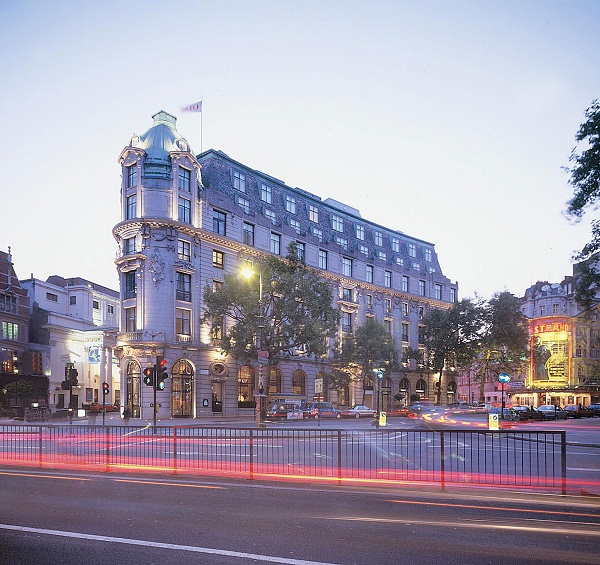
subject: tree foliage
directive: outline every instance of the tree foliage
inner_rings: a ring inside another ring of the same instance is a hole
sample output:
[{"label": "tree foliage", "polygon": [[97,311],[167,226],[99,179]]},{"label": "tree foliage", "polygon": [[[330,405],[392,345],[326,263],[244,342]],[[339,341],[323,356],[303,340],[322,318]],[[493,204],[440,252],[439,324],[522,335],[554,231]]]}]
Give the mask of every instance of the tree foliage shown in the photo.
[{"label": "tree foliage", "polygon": [[[285,260],[270,255],[254,266],[255,276],[245,280],[239,273],[226,275],[222,284],[213,289],[208,283],[203,292],[205,309],[202,322],[210,324],[213,337],[220,337],[220,346],[224,353],[237,357],[256,358],[258,348],[267,352],[269,363],[273,364],[277,359],[310,355],[321,356],[328,351],[327,339],[338,330],[339,310],[333,306],[333,294],[330,286],[304,264],[298,257],[295,244],[291,244]],[[259,295],[259,282],[262,278],[262,296]],[[227,331],[218,336],[224,326]]]},{"label": "tree foliage", "polygon": [[[574,197],[568,202],[567,213],[573,218],[580,220],[588,208],[597,209],[600,196],[600,103],[595,99],[585,113],[586,121],[582,123],[575,137],[579,145],[572,150],[569,160],[572,166],[566,169],[570,176],[569,183],[574,191]],[[593,220],[591,224],[591,239],[574,258],[585,262],[577,274],[575,282],[575,297],[578,303],[585,309],[589,309],[595,301],[595,297],[600,287],[600,273],[598,272],[596,255],[600,249],[600,220]]]},{"label": "tree foliage", "polygon": [[21,398],[25,398],[33,396],[35,394],[35,390],[32,384],[28,381],[22,380],[11,382],[6,384],[2,392],[8,396]]},{"label": "tree foliage", "polygon": [[398,369],[398,358],[393,338],[383,325],[378,322],[373,318],[368,318],[362,326],[359,326],[354,334],[344,339],[339,350],[335,354],[328,377],[328,382],[333,389],[340,390],[352,382],[366,377],[372,380],[374,376],[374,369],[381,369],[385,374]]}]

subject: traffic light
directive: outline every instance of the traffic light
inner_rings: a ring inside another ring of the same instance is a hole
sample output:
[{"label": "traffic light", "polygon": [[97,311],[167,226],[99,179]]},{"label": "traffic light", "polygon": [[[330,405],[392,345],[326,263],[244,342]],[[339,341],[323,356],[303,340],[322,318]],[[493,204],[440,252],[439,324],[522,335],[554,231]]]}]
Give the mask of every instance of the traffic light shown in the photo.
[{"label": "traffic light", "polygon": [[103,383],[103,393],[105,396],[109,394],[109,386],[107,382]]},{"label": "traffic light", "polygon": [[165,386],[164,380],[168,378],[167,367],[167,360],[162,356],[157,356],[156,363],[156,390],[164,390]]},{"label": "traffic light", "polygon": [[153,367],[148,367],[143,370],[144,380],[144,384],[148,386],[154,386],[155,368]]},{"label": "traffic light", "polygon": [[73,368],[69,368],[69,375],[68,379],[70,382],[72,387],[73,386],[77,386],[78,384],[78,373],[77,369]]}]

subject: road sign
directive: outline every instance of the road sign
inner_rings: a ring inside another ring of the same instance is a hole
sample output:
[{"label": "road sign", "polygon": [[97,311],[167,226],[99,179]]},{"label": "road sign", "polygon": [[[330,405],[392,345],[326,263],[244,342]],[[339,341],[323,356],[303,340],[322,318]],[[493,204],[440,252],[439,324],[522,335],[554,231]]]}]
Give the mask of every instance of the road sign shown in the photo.
[{"label": "road sign", "polygon": [[492,430],[498,430],[499,428],[499,415],[497,414],[489,414],[489,429]]},{"label": "road sign", "polygon": [[315,394],[322,394],[323,392],[323,380],[322,378],[318,378],[316,379],[315,380]]},{"label": "road sign", "polygon": [[498,381],[503,384],[506,384],[510,382],[510,375],[507,373],[503,372],[498,375]]},{"label": "road sign", "polygon": [[258,363],[261,364],[268,364],[268,351],[258,351]]},{"label": "road sign", "polygon": [[379,425],[382,426],[386,426],[387,424],[387,416],[386,412],[381,411],[379,417]]}]

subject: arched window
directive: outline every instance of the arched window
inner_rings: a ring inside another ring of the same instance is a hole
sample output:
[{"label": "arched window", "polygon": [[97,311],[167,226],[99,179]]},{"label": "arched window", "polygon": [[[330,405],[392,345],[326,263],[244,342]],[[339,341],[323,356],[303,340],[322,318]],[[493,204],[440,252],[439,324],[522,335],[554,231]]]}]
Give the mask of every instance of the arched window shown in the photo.
[{"label": "arched window", "polygon": [[253,366],[245,365],[240,368],[238,379],[238,408],[254,408],[255,406],[254,394],[255,386],[255,372]]},{"label": "arched window", "polygon": [[321,372],[318,372],[315,379],[316,380],[320,379],[323,382],[322,391],[320,394],[320,398],[324,401],[328,401],[328,392],[327,379],[325,373]]},{"label": "arched window", "polygon": [[302,395],[306,395],[306,375],[304,371],[299,369],[295,370],[292,376],[292,393]]},{"label": "arched window", "polygon": [[452,404],[456,402],[457,400],[456,393],[457,389],[457,385],[455,381],[454,380],[450,380],[447,385],[447,402],[448,404]]},{"label": "arched window", "polygon": [[186,360],[180,360],[173,363],[171,374],[171,413],[173,417],[193,417],[193,387],[194,369],[190,362]]},{"label": "arched window", "polygon": [[415,391],[420,397],[421,399],[426,398],[430,395],[428,395],[428,389],[427,384],[424,379],[419,379],[416,384]]},{"label": "arched window", "polygon": [[411,385],[409,379],[403,378],[399,384],[399,393],[402,397],[400,401],[402,406],[408,406],[410,402],[411,389]]},{"label": "arched window", "polygon": [[282,381],[282,377],[281,370],[276,366],[268,366],[268,394],[278,394],[282,392],[282,387],[281,385]]}]

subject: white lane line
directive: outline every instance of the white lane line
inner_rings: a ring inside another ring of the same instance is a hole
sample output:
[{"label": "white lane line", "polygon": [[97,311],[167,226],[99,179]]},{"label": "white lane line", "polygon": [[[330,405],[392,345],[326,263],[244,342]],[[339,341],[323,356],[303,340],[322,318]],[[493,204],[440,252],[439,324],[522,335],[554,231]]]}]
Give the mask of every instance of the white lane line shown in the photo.
[{"label": "white lane line", "polygon": [[161,549],[166,549],[235,557],[273,563],[279,563],[289,565],[338,565],[333,563],[328,563],[256,554],[193,546],[155,542],[150,541],[80,533],[36,528],[5,524],[0,524],[1,529],[56,536],[70,538],[117,543],[139,546],[153,547]]},{"label": "white lane line", "polygon": [[595,472],[600,472],[600,468],[575,468],[567,467],[567,470],[572,471],[576,471]]}]

